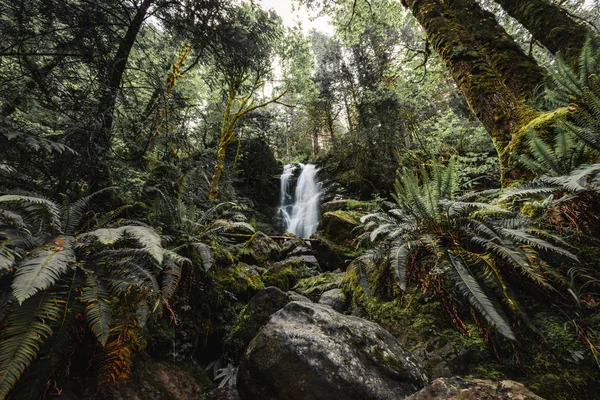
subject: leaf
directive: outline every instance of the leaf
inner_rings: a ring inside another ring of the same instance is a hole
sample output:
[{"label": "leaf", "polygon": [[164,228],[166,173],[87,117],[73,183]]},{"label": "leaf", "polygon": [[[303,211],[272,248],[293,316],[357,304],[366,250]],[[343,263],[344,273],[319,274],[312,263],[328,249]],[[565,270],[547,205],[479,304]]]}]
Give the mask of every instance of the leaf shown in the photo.
[{"label": "leaf", "polygon": [[96,278],[93,274],[89,274],[86,280],[86,284],[82,291],[82,300],[85,304],[85,308],[84,312],[86,319],[89,324],[92,331],[95,335],[102,346],[105,346],[108,340],[110,331],[110,320],[112,315],[112,311],[110,303],[110,295],[104,286]]},{"label": "leaf", "polygon": [[475,309],[484,317],[489,324],[496,327],[499,333],[511,340],[516,341],[516,338],[509,324],[498,312],[490,300],[485,294],[480,286],[470,273],[464,266],[461,260],[450,252],[446,251],[445,256],[446,260],[454,272],[453,277],[457,286]]},{"label": "leaf", "polygon": [[47,289],[57,282],[60,278],[71,266],[75,261],[75,256],[68,243],[63,250],[40,250],[30,254],[20,262],[18,264],[14,279],[12,283],[13,293],[20,305],[28,298],[32,296],[40,290]]},{"label": "leaf", "polygon": [[8,315],[4,330],[0,337],[0,399],[4,399],[20,378],[23,373],[37,356],[41,346],[53,333],[51,322],[59,320],[61,308],[59,302],[55,301],[51,293],[46,292],[30,298],[21,305],[16,305]]}]

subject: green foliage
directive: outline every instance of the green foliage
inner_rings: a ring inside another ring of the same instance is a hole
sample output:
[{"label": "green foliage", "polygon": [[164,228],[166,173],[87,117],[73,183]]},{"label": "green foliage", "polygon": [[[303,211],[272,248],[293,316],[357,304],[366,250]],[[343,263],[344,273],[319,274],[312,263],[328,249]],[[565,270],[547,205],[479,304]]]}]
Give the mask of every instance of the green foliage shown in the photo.
[{"label": "green foliage", "polygon": [[526,168],[538,175],[545,175],[556,176],[568,174],[582,163],[584,152],[584,145],[578,142],[575,137],[566,130],[562,129],[558,132],[554,139],[555,143],[553,148],[543,141],[532,128],[528,133],[528,141],[530,150],[532,157],[522,154],[519,160]]},{"label": "green foliage", "polygon": [[396,203],[384,213],[369,214],[361,219],[366,230],[363,237],[379,244],[378,249],[389,255],[390,265],[400,289],[405,291],[409,282],[420,284],[426,276],[438,277],[447,291],[451,282],[481,316],[504,337],[516,340],[515,333],[493,298],[497,298],[510,310],[528,321],[509,285],[508,278],[513,270],[523,275],[530,284],[546,290],[554,290],[553,281],[559,280],[553,267],[542,259],[542,254],[552,254],[577,262],[577,257],[569,251],[550,242],[561,240],[547,232],[534,228],[528,219],[490,203],[469,201],[470,196],[456,197],[457,183],[454,162],[446,170],[434,165],[432,172],[422,170],[421,177],[405,172],[397,179],[393,196]]},{"label": "green foliage", "polygon": [[579,59],[579,69],[575,70],[562,57],[558,57],[557,62],[558,70],[552,74],[553,86],[547,92],[547,97],[550,102],[560,106],[569,105],[569,114],[566,120],[561,120],[559,126],[564,130],[595,150],[600,152],[600,45],[597,39],[590,35],[583,46]]},{"label": "green foliage", "polygon": [[[157,280],[173,278],[181,264],[190,261],[183,257],[175,257],[161,246],[161,237],[151,228],[140,225],[119,226],[79,232],[86,209],[95,194],[63,207],[40,197],[12,195],[0,196],[0,242],[2,266],[0,273],[7,276],[13,291],[0,305],[8,310],[0,321],[1,330],[0,351],[0,397],[4,398],[28,370],[27,377],[39,373],[32,391],[39,391],[63,358],[68,356],[75,321],[88,325],[102,347],[111,348],[123,342],[120,336],[144,328],[148,312],[154,313],[167,301],[174,290],[173,283],[163,283],[171,289],[162,292]],[[111,367],[103,364],[100,368],[113,368],[119,377],[124,373],[118,363]],[[121,363],[123,354],[133,354],[120,345]]]}]

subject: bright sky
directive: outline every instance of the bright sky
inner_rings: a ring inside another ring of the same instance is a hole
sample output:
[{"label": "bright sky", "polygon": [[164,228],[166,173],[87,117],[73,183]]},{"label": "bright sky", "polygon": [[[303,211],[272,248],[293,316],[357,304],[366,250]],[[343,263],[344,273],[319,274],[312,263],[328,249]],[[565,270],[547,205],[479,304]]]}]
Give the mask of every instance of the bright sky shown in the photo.
[{"label": "bright sky", "polygon": [[263,9],[274,9],[283,20],[284,27],[292,27],[301,21],[303,30],[307,32],[314,28],[315,29],[333,36],[334,29],[330,22],[330,18],[326,16],[322,16],[315,19],[311,18],[316,16],[314,12],[310,12],[304,5],[299,5],[297,1],[289,0],[257,0]]}]

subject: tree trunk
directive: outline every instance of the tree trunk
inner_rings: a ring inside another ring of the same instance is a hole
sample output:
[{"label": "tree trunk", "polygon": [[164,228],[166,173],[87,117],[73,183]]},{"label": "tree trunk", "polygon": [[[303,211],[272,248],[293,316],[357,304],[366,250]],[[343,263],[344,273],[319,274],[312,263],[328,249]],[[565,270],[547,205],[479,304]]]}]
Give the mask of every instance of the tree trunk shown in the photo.
[{"label": "tree trunk", "polygon": [[460,14],[448,7],[448,1],[440,0],[407,0],[405,3],[422,26],[438,54],[447,67],[459,89],[465,97],[471,109],[490,135],[499,156],[503,185],[517,177],[518,173],[510,164],[511,141],[525,126],[537,116],[536,112],[526,104],[522,95],[510,89],[507,84],[508,78],[490,63],[498,50],[493,46],[483,47],[470,31],[466,28]]},{"label": "tree trunk", "polygon": [[534,58],[525,54],[521,48],[496,20],[494,14],[481,8],[477,2],[472,0],[450,0],[445,2],[476,42],[482,52],[488,59],[489,64],[493,67],[495,72],[499,75],[508,88],[519,95],[529,98],[534,94],[536,88],[543,82],[545,74],[543,69],[538,65]]},{"label": "tree trunk", "polygon": [[212,201],[217,199],[219,191],[219,185],[225,165],[226,150],[228,143],[224,142],[223,135],[219,145],[216,163],[214,168],[213,175],[211,182],[209,195],[208,199]]},{"label": "tree trunk", "polygon": [[574,67],[578,67],[578,58],[585,41],[588,31],[587,27],[577,22],[560,6],[550,1],[544,0],[495,0],[509,15],[518,21],[532,34],[533,38],[544,46],[553,54],[561,52],[567,61]]},{"label": "tree trunk", "polygon": [[129,56],[132,48],[136,40],[137,36],[150,7],[155,0],[144,0],[137,10],[125,35],[122,39],[109,69],[110,73],[109,79],[104,85],[103,92],[98,105],[97,114],[100,119],[100,126],[96,134],[89,143],[89,153],[94,171],[92,181],[90,185],[92,190],[100,189],[108,178],[108,172],[105,165],[101,161],[106,155],[110,148],[112,126],[114,121],[114,110],[120,88],[122,77],[125,71]]}]

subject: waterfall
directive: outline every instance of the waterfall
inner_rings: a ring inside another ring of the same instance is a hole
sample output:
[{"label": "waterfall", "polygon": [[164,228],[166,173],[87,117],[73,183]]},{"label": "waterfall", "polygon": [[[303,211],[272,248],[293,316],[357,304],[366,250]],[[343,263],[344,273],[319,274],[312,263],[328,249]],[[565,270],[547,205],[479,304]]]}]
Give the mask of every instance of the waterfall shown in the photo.
[{"label": "waterfall", "polygon": [[291,190],[290,179],[295,168],[291,165],[286,165],[280,179],[281,184],[280,205],[280,211],[284,218],[285,222],[285,230],[294,234],[300,237],[308,237],[316,231],[319,220],[320,191],[315,179],[317,170],[315,166],[311,164],[300,164],[301,171],[296,186],[293,198],[291,195]]}]

